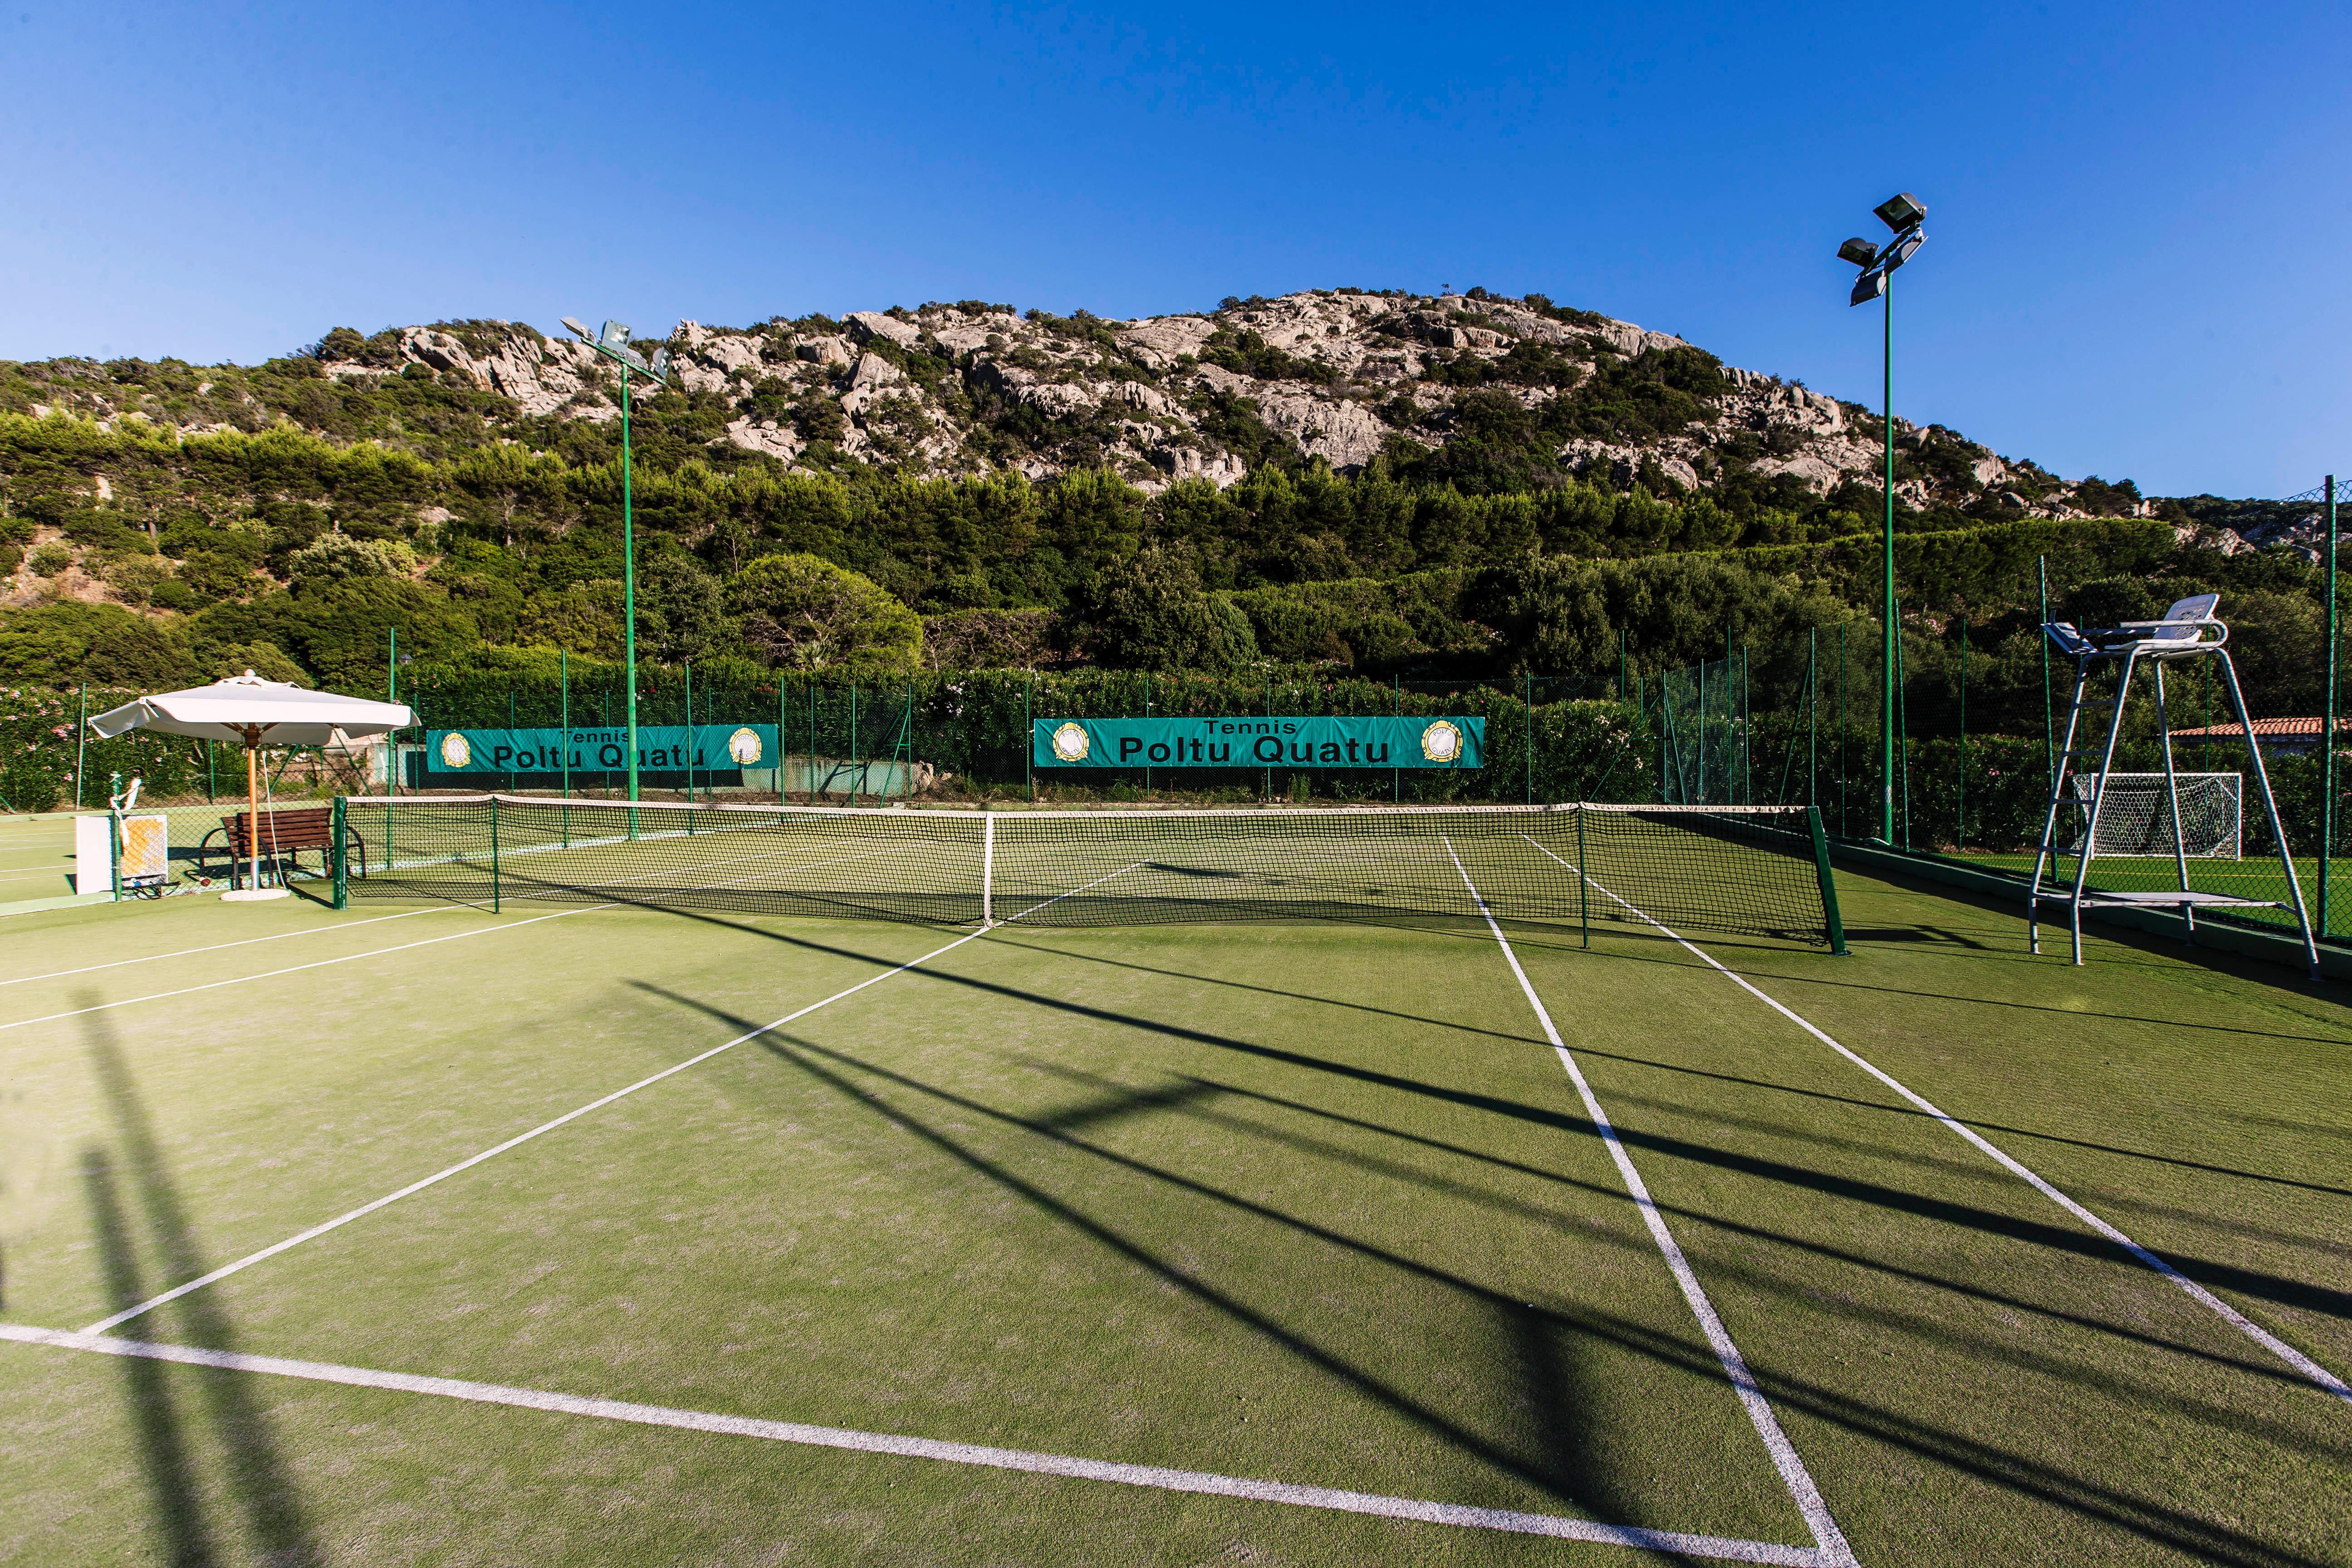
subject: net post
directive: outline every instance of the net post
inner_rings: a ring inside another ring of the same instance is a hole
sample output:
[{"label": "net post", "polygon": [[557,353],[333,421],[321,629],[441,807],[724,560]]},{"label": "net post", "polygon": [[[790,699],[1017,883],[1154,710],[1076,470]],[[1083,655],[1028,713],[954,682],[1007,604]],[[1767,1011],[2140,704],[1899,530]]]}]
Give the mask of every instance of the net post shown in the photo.
[{"label": "net post", "polygon": [[982,816],[983,834],[981,898],[982,907],[982,923],[984,928],[992,925],[992,894],[994,815],[984,811]]},{"label": "net post", "polygon": [[1806,813],[1828,937],[1832,953],[1841,956],[1848,955],[1849,950],[1842,921],[1822,816],[1818,806],[1807,806]]},{"label": "net post", "polygon": [[1589,880],[1586,867],[1585,824],[1587,814],[1583,803],[1576,805],[1577,837],[1577,865],[1580,901],[1580,918],[1583,949],[1590,949]]},{"label": "net post", "polygon": [[331,805],[332,877],[332,907],[339,910],[348,908],[346,809],[345,797],[338,794]]},{"label": "net post", "polygon": [[501,896],[499,844],[499,803],[497,795],[492,795],[489,803],[490,856],[492,885],[492,908],[494,913],[500,912]]}]

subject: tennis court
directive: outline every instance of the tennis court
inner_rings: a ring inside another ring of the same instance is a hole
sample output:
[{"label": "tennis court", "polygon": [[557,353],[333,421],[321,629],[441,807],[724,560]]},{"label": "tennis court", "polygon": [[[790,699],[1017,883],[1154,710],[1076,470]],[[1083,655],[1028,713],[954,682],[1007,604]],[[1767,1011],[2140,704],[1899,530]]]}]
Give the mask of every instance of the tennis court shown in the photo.
[{"label": "tennis court", "polygon": [[2275,971],[2094,932],[2088,968],[2025,956],[2017,912],[1841,873],[1844,957],[1805,906],[1811,858],[1766,834],[1561,813],[1352,822],[1275,841],[1116,817],[1079,831],[919,821],[862,839],[817,814],[697,828],[510,808],[488,858],[487,808],[392,826],[340,910],[308,897],[235,910],[198,898],[20,916],[0,963],[0,1421],[15,1473],[0,1555],[26,1562],[1857,1563],[2352,1563],[2342,1478],[2352,1469],[2352,1010]]}]

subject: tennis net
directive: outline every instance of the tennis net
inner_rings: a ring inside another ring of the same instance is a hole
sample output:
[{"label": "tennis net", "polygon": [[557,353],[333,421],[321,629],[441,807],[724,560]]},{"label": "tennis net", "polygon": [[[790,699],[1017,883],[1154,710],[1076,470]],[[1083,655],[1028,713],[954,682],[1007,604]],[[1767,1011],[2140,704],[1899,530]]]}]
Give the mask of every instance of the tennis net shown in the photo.
[{"label": "tennis net", "polygon": [[338,813],[338,900],[430,898],[500,907],[509,900],[612,902],[964,924],[1088,925],[1252,920],[1483,920],[1481,905],[1505,921],[1653,919],[1668,926],[1781,935],[1840,946],[1833,887],[1815,818],[1803,807],[1693,807],[1599,805],[1089,811],[989,811],[597,802],[484,795],[344,799]]}]

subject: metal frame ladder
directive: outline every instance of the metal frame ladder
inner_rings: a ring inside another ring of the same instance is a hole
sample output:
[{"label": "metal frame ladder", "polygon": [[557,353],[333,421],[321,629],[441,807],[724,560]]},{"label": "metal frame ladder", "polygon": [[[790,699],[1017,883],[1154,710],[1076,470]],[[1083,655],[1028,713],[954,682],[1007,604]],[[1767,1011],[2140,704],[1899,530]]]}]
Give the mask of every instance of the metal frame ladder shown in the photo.
[{"label": "metal frame ladder", "polygon": [[[2083,964],[2082,907],[2174,907],[2183,916],[2185,940],[2193,940],[2198,908],[2257,907],[2292,910],[2300,931],[2311,979],[2320,977],[2315,940],[2256,737],[2226,645],[2229,628],[2213,615],[2220,595],[2203,594],[2175,603],[2163,619],[2082,631],[2068,623],[2045,623],[2044,637],[2074,661],[2075,679],[2029,892],[2029,948],[2038,954],[2041,909],[2046,902],[2067,905],[2073,963]],[[2219,659],[2290,894],[2289,902],[2199,891],[2190,888],[2164,684],[2165,665],[2194,657]],[[2152,670],[2179,889],[2176,891],[2092,889],[2088,886],[2100,816],[2134,676],[2144,661]],[[2084,814],[2073,886],[2066,890],[2058,880],[2057,826],[2061,810],[2072,807]],[[2085,707],[2104,720],[2105,734],[2095,752],[2081,742]],[[2093,675],[2108,663],[2118,666],[2112,696],[2104,700],[2091,693]],[[2079,795],[2070,787],[2079,775],[2084,782]]]}]

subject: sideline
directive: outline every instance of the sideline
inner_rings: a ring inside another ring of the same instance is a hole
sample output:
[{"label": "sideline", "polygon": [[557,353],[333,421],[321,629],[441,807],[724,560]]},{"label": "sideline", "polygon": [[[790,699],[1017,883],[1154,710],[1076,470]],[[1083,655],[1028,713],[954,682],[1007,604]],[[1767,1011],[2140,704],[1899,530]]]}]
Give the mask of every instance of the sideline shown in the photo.
[{"label": "sideline", "polygon": [[1581,1100],[1631,1196],[1817,1543],[1812,1561],[1852,1565],[1856,1560],[1803,1462],[1797,1454],[1688,1261],[1665,1224],[1654,1199],[1486,901],[1446,837],[1440,837]]},{"label": "sideline", "polygon": [[[2261,1326],[2020,1162],[1653,917],[1587,875],[1584,879],[1609,899],[1661,932],[2013,1173],[2095,1232],[2172,1283],[2245,1336],[2288,1364],[2326,1393],[2352,1405],[2352,1384]],[[1576,868],[1528,837],[1530,845],[1570,871]]]}]

